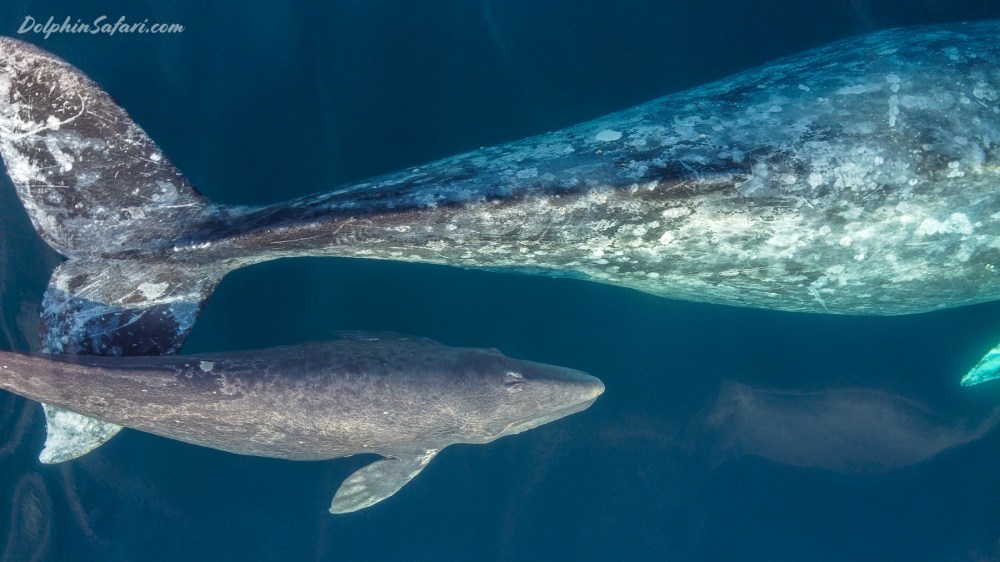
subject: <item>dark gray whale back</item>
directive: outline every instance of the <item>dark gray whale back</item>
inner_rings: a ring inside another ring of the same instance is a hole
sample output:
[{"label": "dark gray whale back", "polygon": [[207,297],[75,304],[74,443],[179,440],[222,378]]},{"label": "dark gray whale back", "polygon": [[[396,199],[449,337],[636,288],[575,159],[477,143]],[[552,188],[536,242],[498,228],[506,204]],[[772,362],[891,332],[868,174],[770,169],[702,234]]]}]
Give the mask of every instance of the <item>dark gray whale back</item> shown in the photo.
[{"label": "dark gray whale back", "polygon": [[182,356],[127,357],[29,356],[0,351],[0,388],[92,418],[191,443],[235,453],[299,460],[320,460],[371,452],[387,457],[353,474],[338,492],[332,511],[354,511],[388,497],[413,477],[444,447],[457,443],[484,444],[503,436],[519,433],[587,408],[605,390],[600,380],[579,371],[509,358],[494,350],[452,348],[421,338],[382,337],[344,340],[262,350]]}]

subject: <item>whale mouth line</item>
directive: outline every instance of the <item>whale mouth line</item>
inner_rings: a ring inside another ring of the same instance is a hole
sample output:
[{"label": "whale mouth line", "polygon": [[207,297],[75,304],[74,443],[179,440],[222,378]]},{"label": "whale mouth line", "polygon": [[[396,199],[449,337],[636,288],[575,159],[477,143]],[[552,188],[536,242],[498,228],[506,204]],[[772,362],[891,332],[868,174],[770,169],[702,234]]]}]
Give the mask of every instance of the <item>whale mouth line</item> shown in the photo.
[{"label": "whale mouth line", "polygon": [[[517,434],[585,410],[591,406],[599,396],[600,392],[592,397],[537,416],[511,422],[492,438],[495,439],[505,436]],[[603,391],[603,385],[600,390]]]}]

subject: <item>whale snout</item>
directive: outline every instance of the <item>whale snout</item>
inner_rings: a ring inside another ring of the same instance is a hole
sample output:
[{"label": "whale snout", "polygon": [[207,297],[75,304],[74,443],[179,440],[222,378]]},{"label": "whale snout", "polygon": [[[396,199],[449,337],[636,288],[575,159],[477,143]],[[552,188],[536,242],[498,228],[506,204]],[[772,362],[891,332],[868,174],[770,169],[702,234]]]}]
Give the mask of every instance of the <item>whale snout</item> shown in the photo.
[{"label": "whale snout", "polygon": [[553,398],[553,413],[561,417],[587,409],[605,390],[605,385],[599,378],[579,370],[561,367],[555,367],[550,380],[552,387],[550,391]]},{"label": "whale snout", "polygon": [[600,379],[591,374],[566,367],[557,367],[551,366],[550,376],[558,385],[563,387],[569,397],[578,397],[580,402],[593,401],[599,396],[604,393],[604,382]]},{"label": "whale snout", "polygon": [[601,380],[585,372],[569,368],[530,362],[520,362],[520,371],[523,375],[519,388],[510,395],[513,399],[506,407],[507,413],[502,416],[510,420],[499,433],[491,436],[490,440],[506,435],[519,433],[585,410],[605,391],[605,385]]},{"label": "whale snout", "polygon": [[600,379],[596,377],[583,372],[573,370],[574,383],[577,388],[577,393],[581,398],[581,402],[592,402],[598,398],[605,391],[605,385]]},{"label": "whale snout", "polygon": [[586,376],[591,380],[587,382],[588,384],[589,391],[592,398],[590,399],[595,399],[601,395],[605,390],[605,386],[603,382],[596,377],[589,375]]}]

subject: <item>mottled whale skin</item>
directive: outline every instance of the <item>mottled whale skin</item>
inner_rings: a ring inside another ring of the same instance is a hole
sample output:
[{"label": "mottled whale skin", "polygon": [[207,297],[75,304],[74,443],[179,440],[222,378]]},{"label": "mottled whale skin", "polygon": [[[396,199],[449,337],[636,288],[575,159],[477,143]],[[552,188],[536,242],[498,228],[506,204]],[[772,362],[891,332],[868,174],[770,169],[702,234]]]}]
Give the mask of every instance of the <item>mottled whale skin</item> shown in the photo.
[{"label": "mottled whale skin", "polygon": [[[52,275],[42,311],[42,345],[49,352],[102,355],[163,354],[177,351],[214,286],[229,270],[265,260],[299,256],[335,256],[400,260],[584,278],[672,298],[794,311],[879,315],[915,313],[994,300],[1000,296],[1000,21],[887,30],[841,41],[573,127],[459,155],[323,193],[265,207],[221,206],[206,200],[110,96],[78,70],[53,55],[16,39],[0,39],[0,156],[34,226],[51,246],[68,258]],[[974,379],[992,376],[1000,362],[988,361]]]},{"label": "mottled whale skin", "polygon": [[[82,276],[62,275],[54,284],[72,296],[88,284],[115,285],[101,277],[131,278],[144,261],[170,264],[190,277],[209,281],[243,265],[283,257],[325,255],[402,260],[581,277],[674,298],[786,310],[859,314],[905,314],[988,301],[1000,297],[1000,192],[1000,21],[885,31],[852,38],[574,127],[456,156],[324,193],[263,208],[225,207],[205,202],[136,125],[93,83],[56,57],[10,38],[0,43],[0,145],[7,170],[38,230],[52,246],[67,257],[100,258],[105,269]],[[167,303],[188,297],[190,280],[146,274],[143,287],[122,289],[119,302]]]},{"label": "mottled whale skin", "polygon": [[448,347],[422,338],[356,338],[264,350],[179,356],[128,357],[32,356],[0,351],[0,388],[95,418],[190,443],[236,453],[299,460],[321,460],[371,452],[387,457],[355,472],[338,490],[330,510],[338,514],[366,507],[388,497],[416,475],[442,448],[455,443],[484,444],[503,436],[516,434],[585,409],[605,390],[601,380],[576,370],[508,358],[496,350]]}]

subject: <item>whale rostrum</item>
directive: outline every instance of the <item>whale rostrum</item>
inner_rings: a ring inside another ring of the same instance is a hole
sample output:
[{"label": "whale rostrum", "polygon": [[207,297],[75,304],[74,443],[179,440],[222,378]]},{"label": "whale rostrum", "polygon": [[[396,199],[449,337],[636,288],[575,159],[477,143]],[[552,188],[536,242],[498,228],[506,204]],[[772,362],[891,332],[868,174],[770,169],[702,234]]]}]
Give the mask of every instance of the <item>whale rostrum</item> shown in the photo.
[{"label": "whale rostrum", "polygon": [[[990,301],[1000,293],[1000,21],[889,30],[850,38],[573,127],[467,153],[291,201],[260,207],[217,205],[201,196],[138,125],[95,83],[56,56],[14,39],[0,39],[0,156],[38,234],[68,259],[55,270],[45,295],[42,316],[44,349],[64,353],[137,355],[176,352],[217,282],[231,269],[281,257],[330,256],[398,260],[582,278],[672,298],[792,311],[869,315],[909,314]],[[985,361],[966,380],[987,380],[997,375],[996,361]]]},{"label": "whale rostrum", "polygon": [[184,356],[172,355],[144,357],[32,356],[0,351],[0,388],[93,418],[191,443],[235,453],[298,460],[321,460],[371,452],[386,457],[358,470],[341,485],[333,500],[330,512],[341,513],[362,509],[390,496],[419,473],[442,448],[455,443],[481,444],[521,432],[586,409],[605,390],[601,381],[581,371],[509,358],[495,350],[448,347],[423,338],[354,336],[346,339],[272,349]]}]

